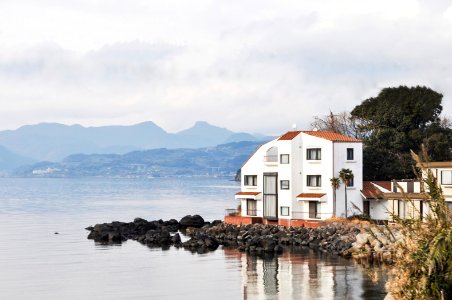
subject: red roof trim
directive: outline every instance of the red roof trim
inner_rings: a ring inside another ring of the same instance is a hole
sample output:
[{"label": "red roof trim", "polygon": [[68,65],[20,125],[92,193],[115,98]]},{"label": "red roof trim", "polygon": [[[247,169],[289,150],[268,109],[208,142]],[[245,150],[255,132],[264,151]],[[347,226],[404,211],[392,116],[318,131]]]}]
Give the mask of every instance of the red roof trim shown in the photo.
[{"label": "red roof trim", "polygon": [[365,198],[368,199],[383,199],[383,194],[375,185],[379,186],[387,190],[391,190],[391,182],[389,181],[363,181],[363,188],[361,191]]},{"label": "red roof trim", "polygon": [[335,142],[362,142],[362,140],[347,136],[338,133],[325,131],[301,131],[305,134],[307,134],[316,137],[328,140]]},{"label": "red roof trim", "polygon": [[281,136],[278,140],[292,140],[302,132],[300,131],[290,131],[286,133]]},{"label": "red roof trim", "polygon": [[298,195],[297,198],[320,198],[326,195],[325,193],[302,193]]},{"label": "red roof trim", "polygon": [[239,192],[234,195],[252,196],[256,196],[262,192]]}]

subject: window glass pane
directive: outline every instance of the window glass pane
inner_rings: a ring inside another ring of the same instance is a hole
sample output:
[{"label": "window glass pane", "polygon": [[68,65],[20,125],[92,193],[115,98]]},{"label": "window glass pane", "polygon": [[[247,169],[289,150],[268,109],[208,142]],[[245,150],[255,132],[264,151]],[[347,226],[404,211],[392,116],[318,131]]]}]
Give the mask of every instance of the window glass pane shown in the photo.
[{"label": "window glass pane", "polygon": [[280,163],[283,164],[289,164],[289,154],[281,154],[280,159]]},{"label": "window glass pane", "polygon": [[257,186],[257,175],[245,175],[244,178],[244,185],[247,186]]},{"label": "window glass pane", "polygon": [[321,160],[321,149],[319,148],[314,148],[310,149],[307,149],[307,160]]},{"label": "window glass pane", "polygon": [[321,185],[321,175],[308,175],[307,178],[307,186],[318,187],[322,186]]},{"label": "window glass pane", "polygon": [[257,214],[257,212],[256,207],[257,209],[256,201],[252,199],[247,199],[247,215],[254,216],[258,215]]},{"label": "window glass pane", "polygon": [[285,206],[281,207],[281,215],[284,216],[289,216],[289,207],[283,207]]},{"label": "window glass pane", "polygon": [[351,177],[348,182],[348,186],[347,184],[348,187],[353,187],[354,185],[354,177]]},{"label": "window glass pane", "polygon": [[266,155],[264,158],[264,161],[269,162],[278,162],[278,148],[276,147],[271,147],[271,148],[267,150]]},{"label": "window glass pane", "polygon": [[283,189],[289,189],[289,180],[281,180],[280,183],[280,188]]},{"label": "window glass pane", "polygon": [[267,217],[277,217],[277,212],[276,203],[277,199],[276,196],[272,195],[264,195],[264,216]]},{"label": "window glass pane", "polygon": [[446,171],[441,171],[441,184],[452,184],[452,170],[448,170]]},{"label": "window glass pane", "polygon": [[354,160],[354,149],[352,148],[347,148],[347,160]]}]

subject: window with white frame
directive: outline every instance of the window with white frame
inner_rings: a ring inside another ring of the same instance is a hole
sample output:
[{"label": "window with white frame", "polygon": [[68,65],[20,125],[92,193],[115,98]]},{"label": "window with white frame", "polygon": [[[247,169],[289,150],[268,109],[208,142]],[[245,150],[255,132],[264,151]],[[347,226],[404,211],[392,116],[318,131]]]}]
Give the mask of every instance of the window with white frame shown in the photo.
[{"label": "window with white frame", "polygon": [[247,186],[257,186],[257,175],[245,175],[244,178],[244,185]]},{"label": "window with white frame", "polygon": [[290,186],[289,185],[289,180],[281,180],[280,183],[280,189],[283,190],[289,190]]},{"label": "window with white frame", "polygon": [[289,154],[281,154],[280,157],[280,164],[289,164]]},{"label": "window with white frame", "polygon": [[289,216],[290,210],[290,208],[286,206],[282,206],[281,209],[281,216]]},{"label": "window with white frame", "polygon": [[321,148],[310,148],[308,149],[307,150],[307,160],[321,160]]},{"label": "window with white frame", "polygon": [[347,160],[354,160],[354,149],[352,148],[347,148]]},{"label": "window with white frame", "polygon": [[444,185],[452,185],[452,170],[443,170],[445,171],[441,171],[441,184]]},{"label": "window with white frame", "polygon": [[307,175],[307,186],[312,187],[321,187],[321,175]]},{"label": "window with white frame", "polygon": [[256,216],[257,214],[257,201],[253,199],[247,199],[247,215],[252,216]]}]

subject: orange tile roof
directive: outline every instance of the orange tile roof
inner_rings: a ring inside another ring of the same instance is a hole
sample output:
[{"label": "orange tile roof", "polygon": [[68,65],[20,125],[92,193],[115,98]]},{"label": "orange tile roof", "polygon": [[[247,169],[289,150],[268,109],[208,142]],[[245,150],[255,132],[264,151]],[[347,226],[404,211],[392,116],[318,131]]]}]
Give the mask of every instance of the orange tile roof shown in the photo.
[{"label": "orange tile roof", "polygon": [[290,131],[286,133],[281,136],[278,140],[293,140],[295,137],[301,133],[301,131]]},{"label": "orange tile roof", "polygon": [[363,142],[359,139],[358,139],[340,134],[339,133],[324,131],[302,131],[303,133],[320,138],[328,140],[335,142]]},{"label": "orange tile roof", "polygon": [[251,196],[255,196],[261,193],[262,192],[242,192],[242,191],[237,193],[234,195],[238,195]]},{"label": "orange tile roof", "polygon": [[302,193],[298,195],[297,198],[320,198],[326,195],[325,193]]},{"label": "orange tile roof", "polygon": [[362,194],[367,198],[365,199],[382,199],[383,197],[383,193],[374,185],[377,185],[385,189],[390,190],[391,188],[391,182],[389,181],[363,181],[363,189],[361,190]]}]

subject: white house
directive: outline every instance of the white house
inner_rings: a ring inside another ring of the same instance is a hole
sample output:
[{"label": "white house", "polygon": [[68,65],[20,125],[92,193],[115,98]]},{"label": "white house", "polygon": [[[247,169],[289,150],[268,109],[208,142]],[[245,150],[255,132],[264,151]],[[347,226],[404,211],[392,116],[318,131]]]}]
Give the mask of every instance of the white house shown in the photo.
[{"label": "white house", "polygon": [[364,213],[374,220],[393,221],[394,217],[405,219],[408,218],[422,218],[426,217],[429,211],[429,207],[425,196],[422,192],[422,185],[420,181],[416,180],[393,180],[391,181],[364,181],[362,192],[364,209]]},{"label": "white house", "polygon": [[[425,218],[429,213],[430,209],[427,197],[424,193],[427,189],[424,183],[418,180],[394,180],[390,181],[367,181],[363,182],[362,196],[363,198],[364,210],[372,219],[392,221],[394,216],[401,218]],[[426,170],[431,170],[443,192],[448,207],[452,210],[452,162],[429,162],[416,165],[423,168],[423,176],[426,177]]]},{"label": "white house", "polygon": [[241,201],[241,216],[237,218],[226,218],[225,222],[238,223],[251,223],[260,222],[285,225],[286,226],[302,224],[306,221],[318,221],[333,217],[333,190],[330,179],[339,176],[339,171],[344,168],[353,171],[354,178],[347,188],[347,205],[345,205],[345,198],[344,183],[336,192],[336,216],[341,217],[349,216],[359,212],[355,208],[362,210],[362,200],[360,192],[362,188],[362,144],[361,140],[331,132],[313,131],[289,131],[281,136],[261,146],[256,151],[241,168],[241,191],[234,196]]}]

